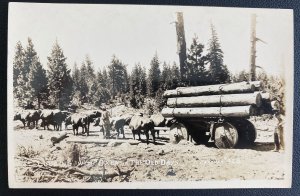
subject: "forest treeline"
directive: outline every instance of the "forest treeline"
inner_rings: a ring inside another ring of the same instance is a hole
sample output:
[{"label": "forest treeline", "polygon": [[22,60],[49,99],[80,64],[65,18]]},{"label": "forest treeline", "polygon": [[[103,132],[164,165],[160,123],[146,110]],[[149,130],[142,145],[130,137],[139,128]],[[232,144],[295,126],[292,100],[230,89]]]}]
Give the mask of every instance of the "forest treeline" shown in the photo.
[{"label": "forest treeline", "polygon": [[[47,58],[47,65],[43,66],[34,47],[33,41],[29,37],[26,47],[23,47],[20,41],[16,43],[15,52],[13,63],[13,93],[16,106],[24,107],[33,106],[36,108],[53,108],[66,109],[71,105],[79,107],[86,103],[92,104],[96,106],[103,104],[112,103],[116,99],[135,108],[140,108],[146,104],[150,104],[148,107],[152,110],[158,110],[163,107],[164,103],[162,96],[164,90],[173,89],[179,86],[193,86],[226,83],[244,81],[248,81],[248,72],[245,71],[235,74],[230,73],[223,61],[223,53],[214,26],[211,26],[211,37],[206,50],[203,44],[199,42],[198,37],[195,35],[190,46],[187,51],[187,60],[184,66],[186,71],[184,75],[180,72],[179,66],[175,62],[171,64],[159,60],[159,56],[156,52],[148,65],[135,64],[130,71],[127,65],[114,55],[112,56],[110,64],[102,67],[104,69],[95,70],[93,62],[87,54],[84,60],[81,64],[74,63],[72,67],[65,62],[67,58],[64,54],[63,50],[57,41],[53,45],[50,55]],[[269,76],[264,72],[256,76],[266,84],[267,90],[276,95],[283,84],[281,79],[273,76]],[[145,103],[146,99],[153,101]]]}]

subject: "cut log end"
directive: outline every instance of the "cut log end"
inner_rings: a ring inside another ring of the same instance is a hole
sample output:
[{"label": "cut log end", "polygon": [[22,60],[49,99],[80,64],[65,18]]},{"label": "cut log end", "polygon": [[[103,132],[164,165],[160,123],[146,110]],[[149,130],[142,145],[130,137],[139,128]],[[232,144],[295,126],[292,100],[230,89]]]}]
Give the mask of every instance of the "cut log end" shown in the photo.
[{"label": "cut log end", "polygon": [[249,82],[249,83],[255,86],[255,90],[262,91],[264,88],[264,86],[262,82],[260,81],[253,81]]}]

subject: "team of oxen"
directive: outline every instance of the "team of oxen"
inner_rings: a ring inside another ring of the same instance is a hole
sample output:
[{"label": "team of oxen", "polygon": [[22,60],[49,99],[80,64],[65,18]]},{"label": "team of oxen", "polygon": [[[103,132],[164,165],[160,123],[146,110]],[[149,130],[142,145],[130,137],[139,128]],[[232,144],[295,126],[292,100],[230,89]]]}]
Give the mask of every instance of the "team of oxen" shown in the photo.
[{"label": "team of oxen", "polygon": [[[55,110],[26,110],[23,112],[16,113],[13,120],[20,120],[23,124],[25,128],[34,126],[37,130],[39,125],[38,122],[41,121],[40,126],[44,128],[44,130],[49,130],[49,125],[53,126],[54,130],[62,130],[62,123],[64,122],[66,130],[69,125],[73,126],[72,127],[74,135],[78,135],[78,130],[80,126],[82,129],[82,134],[86,134],[88,137],[91,123],[94,123],[93,126],[99,126],[101,131],[105,134],[101,118],[101,111],[92,111],[86,114],[73,114],[67,111],[62,111],[57,109]],[[149,116],[144,115],[141,113],[135,115],[126,117],[112,117],[110,120],[111,130],[117,132],[117,139],[121,133],[125,139],[124,126],[128,126],[131,131],[135,140],[135,135],[138,135],[140,141],[141,139],[141,134],[145,134],[147,143],[149,143],[149,132],[152,136],[154,144],[156,132],[159,138],[159,130],[154,129],[154,127],[162,127],[169,126],[173,119],[165,119],[161,114],[157,114]]]}]

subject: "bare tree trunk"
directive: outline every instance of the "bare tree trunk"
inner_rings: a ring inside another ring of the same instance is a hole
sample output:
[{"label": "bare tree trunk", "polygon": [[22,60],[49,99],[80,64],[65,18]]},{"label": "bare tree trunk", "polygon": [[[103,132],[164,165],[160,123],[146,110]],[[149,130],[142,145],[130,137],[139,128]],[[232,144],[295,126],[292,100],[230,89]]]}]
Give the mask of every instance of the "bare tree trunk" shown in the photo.
[{"label": "bare tree trunk", "polygon": [[186,46],[185,35],[184,26],[183,13],[181,12],[177,12],[176,30],[177,34],[177,43],[178,51],[180,66],[180,71],[182,80],[184,81],[188,78],[186,76],[187,72],[186,59],[187,59],[186,50]]}]

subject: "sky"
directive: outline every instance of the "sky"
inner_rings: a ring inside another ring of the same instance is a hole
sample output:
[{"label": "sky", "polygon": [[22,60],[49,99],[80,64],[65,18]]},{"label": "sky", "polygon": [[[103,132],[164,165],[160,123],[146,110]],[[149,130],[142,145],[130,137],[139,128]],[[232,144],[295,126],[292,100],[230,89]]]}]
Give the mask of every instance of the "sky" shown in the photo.
[{"label": "sky", "polygon": [[293,66],[293,10],[272,9],[227,8],[209,7],[174,6],[117,5],[74,4],[9,3],[8,51],[8,64],[12,64],[16,44],[19,40],[25,48],[28,36],[31,38],[43,66],[47,67],[47,56],[50,56],[52,47],[56,39],[62,48],[67,59],[68,67],[72,68],[75,62],[79,65],[84,61],[86,54],[91,58],[96,71],[110,64],[113,55],[115,55],[131,69],[137,62],[148,67],[156,51],[161,62],[173,64],[173,62],[179,63],[179,58],[177,52],[177,44],[175,24],[176,12],[183,12],[185,33],[188,48],[191,44],[192,38],[196,35],[201,43],[205,45],[205,53],[207,52],[209,40],[211,36],[210,23],[214,24],[224,55],[224,62],[232,73],[236,73],[242,70],[248,70],[250,61],[250,24],[251,14],[257,14],[257,36],[268,44],[257,43],[257,65],[263,68],[267,73],[278,75]]}]

